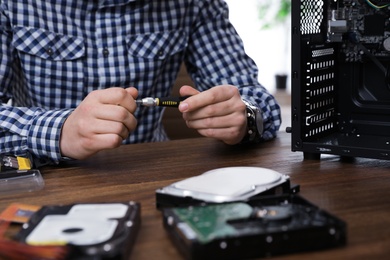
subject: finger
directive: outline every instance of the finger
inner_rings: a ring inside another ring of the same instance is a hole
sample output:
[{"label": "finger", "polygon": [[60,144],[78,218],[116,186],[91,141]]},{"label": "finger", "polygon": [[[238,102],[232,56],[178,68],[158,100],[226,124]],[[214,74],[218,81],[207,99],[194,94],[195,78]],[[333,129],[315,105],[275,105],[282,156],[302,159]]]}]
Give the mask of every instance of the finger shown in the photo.
[{"label": "finger", "polygon": [[182,96],[190,96],[195,95],[201,93],[198,90],[190,86],[186,85],[185,85],[181,87],[179,91],[181,97]]},{"label": "finger", "polygon": [[129,134],[129,130],[127,126],[121,122],[102,120],[94,120],[93,124],[86,122],[81,123],[80,131],[80,135],[85,138],[89,138],[92,136],[103,134],[113,134],[117,135],[121,137],[121,139],[125,139],[127,138]]},{"label": "finger", "polygon": [[[82,119],[78,122],[84,126],[80,127],[81,131],[91,128],[96,124],[94,120],[101,121],[107,121],[107,126],[111,122],[116,122],[122,124],[130,133],[134,130],[137,124],[137,121],[133,114],[123,107],[118,105],[109,105],[105,105],[95,106],[90,109],[90,117]],[[110,132],[111,130],[109,126],[106,127],[108,131],[106,133]],[[102,133],[102,131],[94,131],[97,133]]]},{"label": "finger", "polygon": [[124,120],[132,114],[125,108],[119,105],[112,105],[104,104],[106,105],[96,106],[91,113],[93,117],[104,120],[115,121],[122,121]]},{"label": "finger", "polygon": [[210,128],[220,129],[234,127],[240,127],[246,122],[246,118],[245,114],[241,113],[233,113],[226,115],[222,116],[210,117],[203,118],[190,120],[186,120],[186,123],[189,128],[198,129],[196,130],[205,129],[212,129]]},{"label": "finger", "polygon": [[84,149],[85,149],[85,157],[87,157],[102,150],[112,149],[118,147],[122,144],[123,139],[119,135],[110,133],[106,134],[98,134],[91,136],[87,139],[82,140]]},{"label": "finger", "polygon": [[126,89],[115,87],[114,87],[102,90],[94,91],[90,93],[91,97],[94,98],[100,103],[104,104],[119,105],[125,108],[129,111],[133,113],[135,111],[136,107],[133,96],[131,95],[137,95],[137,91],[133,88]]},{"label": "finger", "polygon": [[132,99],[136,99],[138,96],[138,91],[137,89],[133,87],[128,87],[130,88],[126,88],[126,91],[134,98]]},{"label": "finger", "polygon": [[243,136],[244,135],[240,135],[240,133],[239,129],[232,127],[230,128],[218,128],[204,129],[198,130],[198,133],[202,135],[203,136],[212,138],[223,141],[227,144],[229,144],[233,145],[238,143],[242,140]]},{"label": "finger", "polygon": [[205,91],[198,94],[194,95],[182,102],[178,109],[182,112],[187,112],[196,110],[209,105],[214,104],[228,100],[235,96],[240,96],[237,88],[233,86],[229,85],[225,85],[223,86],[217,86]]},{"label": "finger", "polygon": [[184,120],[190,120],[203,119],[208,117],[212,117],[225,116],[234,113],[241,114],[245,114],[245,105],[242,101],[240,97],[236,98],[237,99],[232,98],[228,100],[208,105],[199,109],[187,112],[183,112],[183,116]]},{"label": "finger", "polygon": [[225,102],[221,102],[219,103],[218,103],[206,106],[193,111],[183,113],[183,119],[187,121],[192,120],[199,120],[208,118],[212,117],[216,117],[225,116],[235,112],[235,111],[231,105],[228,104],[230,103]]},{"label": "finger", "polygon": [[100,114],[96,116],[97,118],[108,121],[121,123],[122,124],[126,127],[129,132],[132,132],[135,128],[137,124],[137,121],[133,114],[128,111],[124,107],[116,105],[106,105],[100,110]]}]

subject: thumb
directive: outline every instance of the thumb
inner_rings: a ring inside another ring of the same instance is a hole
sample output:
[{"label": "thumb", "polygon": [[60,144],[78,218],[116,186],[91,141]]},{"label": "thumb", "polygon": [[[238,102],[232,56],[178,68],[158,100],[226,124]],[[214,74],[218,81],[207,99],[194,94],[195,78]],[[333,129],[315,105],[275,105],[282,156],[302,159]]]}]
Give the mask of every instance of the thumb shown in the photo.
[{"label": "thumb", "polygon": [[190,96],[195,95],[201,92],[198,91],[198,90],[190,86],[186,85],[185,85],[181,87],[179,93],[180,91],[180,96]]},{"label": "thumb", "polygon": [[[180,92],[180,96],[184,97],[187,96],[192,96],[200,93],[199,91],[192,87],[187,85],[185,85],[181,87],[179,91]],[[181,102],[178,108],[180,112],[187,112],[189,108],[189,106],[187,102]]]}]

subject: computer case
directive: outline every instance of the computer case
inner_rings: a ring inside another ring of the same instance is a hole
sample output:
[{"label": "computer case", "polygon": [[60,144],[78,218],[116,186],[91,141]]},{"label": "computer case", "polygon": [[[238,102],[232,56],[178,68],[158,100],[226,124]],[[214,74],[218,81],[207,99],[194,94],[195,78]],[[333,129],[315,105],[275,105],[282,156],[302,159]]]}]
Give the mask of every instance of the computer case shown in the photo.
[{"label": "computer case", "polygon": [[315,158],[319,159],[321,154],[331,154],[349,158],[361,157],[390,160],[390,1],[369,0],[292,0],[292,69],[291,73],[292,97],[292,120],[291,124],[292,144],[292,151],[298,151],[303,152],[304,158]]}]

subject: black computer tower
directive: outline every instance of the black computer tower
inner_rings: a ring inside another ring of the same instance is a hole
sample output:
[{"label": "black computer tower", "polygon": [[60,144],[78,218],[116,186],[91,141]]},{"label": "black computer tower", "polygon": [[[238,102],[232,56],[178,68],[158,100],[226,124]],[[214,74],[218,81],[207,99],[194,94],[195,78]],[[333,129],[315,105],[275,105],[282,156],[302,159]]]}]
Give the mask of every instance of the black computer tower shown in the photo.
[{"label": "black computer tower", "polygon": [[291,124],[292,144],[292,151],[298,151],[303,152],[305,158],[320,158],[320,154],[331,154],[349,158],[360,157],[379,159],[390,159],[390,7],[390,1],[370,0],[292,0],[292,69],[291,73],[292,87],[292,120]]}]

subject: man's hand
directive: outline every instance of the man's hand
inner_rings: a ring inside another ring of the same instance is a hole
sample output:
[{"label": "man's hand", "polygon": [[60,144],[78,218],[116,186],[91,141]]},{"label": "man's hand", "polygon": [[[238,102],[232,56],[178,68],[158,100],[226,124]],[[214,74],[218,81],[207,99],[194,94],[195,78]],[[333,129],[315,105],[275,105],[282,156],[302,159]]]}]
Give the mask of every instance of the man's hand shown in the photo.
[{"label": "man's hand", "polygon": [[133,114],[136,109],[135,99],[139,92],[134,88],[108,88],[110,89],[99,90],[91,92],[69,116],[63,125],[60,142],[61,155],[75,159],[84,159],[102,150],[114,148],[120,146],[123,139],[127,138],[130,132],[134,130],[137,124],[137,121]]},{"label": "man's hand", "polygon": [[180,96],[192,96],[183,101],[179,106],[179,110],[183,113],[183,117],[186,122],[188,127],[195,129],[203,136],[215,138],[224,142],[227,144],[237,144],[243,139],[246,133],[247,129],[246,106],[241,99],[238,89],[234,86],[228,85],[220,85],[203,92],[200,92],[189,86],[184,86],[180,88]]}]

